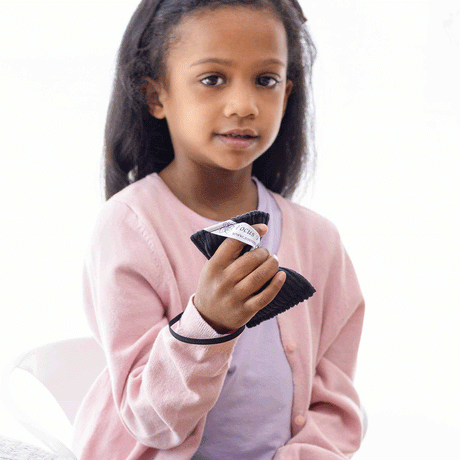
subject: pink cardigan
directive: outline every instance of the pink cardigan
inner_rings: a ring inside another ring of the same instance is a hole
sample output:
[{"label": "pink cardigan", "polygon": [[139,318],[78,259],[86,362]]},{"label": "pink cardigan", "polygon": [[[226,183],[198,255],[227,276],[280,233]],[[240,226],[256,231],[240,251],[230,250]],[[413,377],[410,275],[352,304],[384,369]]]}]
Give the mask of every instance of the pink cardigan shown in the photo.
[{"label": "pink cardigan", "polygon": [[[85,311],[92,331],[104,350],[108,364],[86,395],[75,419],[73,447],[80,460],[190,460],[200,444],[207,413],[219,397],[237,338],[221,344],[205,345],[188,344],[174,339],[167,323],[185,309],[181,322],[173,327],[180,335],[201,337],[210,336],[215,332],[199,317],[192,301],[200,273],[206,259],[190,240],[190,234],[208,226],[210,222],[179,201],[157,174],[153,173],[122,190],[104,204],[97,222],[84,268],[84,291]],[[294,394],[291,418],[291,439],[277,451],[274,460],[335,460],[349,458],[359,447],[362,436],[362,413],[353,380],[364,315],[364,300],[352,265],[334,225],[316,213],[271,191],[281,211],[283,219],[281,239],[278,255],[280,265],[297,271],[310,281],[317,291],[312,298],[277,316],[283,345],[293,374]]]}]

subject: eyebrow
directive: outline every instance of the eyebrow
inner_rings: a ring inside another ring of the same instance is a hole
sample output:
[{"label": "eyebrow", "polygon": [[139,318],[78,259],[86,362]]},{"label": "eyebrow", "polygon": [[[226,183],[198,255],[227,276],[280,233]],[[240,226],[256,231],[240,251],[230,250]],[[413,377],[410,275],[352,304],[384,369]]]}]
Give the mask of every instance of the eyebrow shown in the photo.
[{"label": "eyebrow", "polygon": [[[216,58],[205,58],[200,60],[199,60],[190,65],[190,67],[209,62],[223,64],[229,66],[234,66],[234,61],[224,59]],[[281,66],[286,67],[286,65],[281,61],[275,58],[271,58],[257,62],[260,64],[266,65],[269,64],[277,64]]]}]

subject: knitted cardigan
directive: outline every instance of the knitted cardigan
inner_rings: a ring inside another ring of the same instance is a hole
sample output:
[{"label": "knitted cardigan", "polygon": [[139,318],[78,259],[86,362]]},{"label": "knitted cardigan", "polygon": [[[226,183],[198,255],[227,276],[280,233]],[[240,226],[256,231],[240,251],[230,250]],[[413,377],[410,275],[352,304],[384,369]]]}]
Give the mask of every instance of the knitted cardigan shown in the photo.
[{"label": "knitted cardigan", "polygon": [[[190,240],[190,235],[208,226],[209,221],[184,205],[169,189],[156,172],[127,187],[109,199],[103,206],[97,222],[84,268],[84,297],[86,314],[92,331],[105,352],[108,364],[86,396],[76,416],[73,447],[80,460],[162,460],[167,459],[190,460],[200,444],[207,413],[218,399],[237,339],[205,346],[178,341],[171,333],[167,323],[184,310],[190,311],[200,272],[206,260]],[[282,213],[282,232],[278,256],[280,266],[289,267],[306,277],[317,290],[314,296],[277,316],[283,346],[292,370],[294,390],[291,418],[291,438],[275,455],[274,460],[337,460],[351,457],[361,443],[363,425],[359,399],[353,381],[364,314],[364,302],[354,269],[335,226],[322,216],[271,191]],[[190,337],[213,331],[205,322],[190,321],[177,333]]]}]

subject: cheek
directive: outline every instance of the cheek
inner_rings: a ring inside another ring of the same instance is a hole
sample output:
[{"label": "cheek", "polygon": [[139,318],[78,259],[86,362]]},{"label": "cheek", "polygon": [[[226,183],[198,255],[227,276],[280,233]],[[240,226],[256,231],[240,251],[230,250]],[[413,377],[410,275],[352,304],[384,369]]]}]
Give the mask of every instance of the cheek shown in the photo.
[{"label": "cheek", "polygon": [[198,93],[190,93],[182,98],[182,99],[179,103],[181,106],[181,112],[185,114],[188,119],[190,123],[196,124],[201,122],[202,123],[205,119],[213,116],[213,112],[218,105],[215,99],[203,95]]}]

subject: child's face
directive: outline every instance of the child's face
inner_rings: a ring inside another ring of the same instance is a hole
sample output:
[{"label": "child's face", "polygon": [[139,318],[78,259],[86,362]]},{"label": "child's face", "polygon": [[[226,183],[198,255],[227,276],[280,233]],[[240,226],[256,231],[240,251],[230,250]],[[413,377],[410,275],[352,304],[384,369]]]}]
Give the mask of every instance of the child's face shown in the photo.
[{"label": "child's face", "polygon": [[[278,133],[292,86],[292,81],[286,79],[288,57],[287,38],[283,23],[270,11],[252,9],[245,7],[228,7],[206,12],[203,16],[185,18],[177,27],[181,43],[171,50],[167,63],[169,88],[168,92],[150,79],[147,94],[151,114],[157,118],[166,118],[174,149],[175,157],[183,165],[190,161],[195,165],[236,171],[248,167],[272,145]],[[254,130],[258,137],[251,146],[243,150],[237,150],[223,143],[217,135],[233,129],[247,129]],[[232,65],[213,62],[197,64],[202,59],[215,58],[233,61]],[[279,60],[283,64],[260,62],[271,58]],[[158,100],[155,93],[158,89]]]}]

